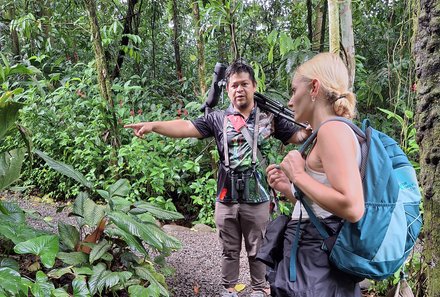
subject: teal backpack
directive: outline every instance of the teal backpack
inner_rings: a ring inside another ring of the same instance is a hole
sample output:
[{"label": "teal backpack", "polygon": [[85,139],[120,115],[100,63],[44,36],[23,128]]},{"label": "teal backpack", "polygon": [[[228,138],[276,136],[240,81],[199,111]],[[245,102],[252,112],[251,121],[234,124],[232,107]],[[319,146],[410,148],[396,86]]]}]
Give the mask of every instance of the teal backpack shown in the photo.
[{"label": "teal backpack", "polygon": [[[299,199],[309,214],[310,220],[315,226],[324,240],[322,248],[328,250],[331,263],[341,270],[361,279],[365,278],[377,280],[382,280],[392,275],[403,265],[414,245],[422,226],[422,219],[419,208],[421,197],[415,171],[407,157],[395,141],[387,135],[372,128],[368,120],[364,120],[361,129],[347,119],[338,117],[330,120],[343,121],[351,127],[360,140],[362,155],[361,168],[365,205],[365,212],[361,220],[355,223],[344,222],[339,232],[333,236],[329,234],[303,198],[303,195],[297,187]],[[291,253],[290,266],[290,281],[296,281],[296,250],[298,246],[299,234],[298,228]],[[316,137],[318,131],[314,131],[301,148],[300,152],[305,152]]]}]

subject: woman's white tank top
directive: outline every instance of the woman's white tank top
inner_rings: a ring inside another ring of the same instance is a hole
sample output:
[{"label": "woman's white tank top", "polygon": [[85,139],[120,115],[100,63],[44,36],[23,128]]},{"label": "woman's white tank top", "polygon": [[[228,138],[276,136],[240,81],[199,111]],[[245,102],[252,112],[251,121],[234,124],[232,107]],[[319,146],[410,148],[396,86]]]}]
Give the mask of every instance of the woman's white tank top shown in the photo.
[{"label": "woman's white tank top", "polygon": [[[304,198],[313,211],[316,217],[324,219],[333,215],[333,214],[329,212],[322,208],[307,197],[305,196]],[[310,175],[314,179],[319,182],[327,186],[331,187],[329,182],[325,173],[318,172],[312,169],[308,166],[306,161],[305,169],[306,173]],[[309,216],[303,205],[302,206],[298,200],[295,205],[294,210],[292,214],[292,220],[298,220],[300,216],[300,212],[302,211],[302,219],[308,219]],[[360,168],[361,162],[361,148],[357,137],[353,130],[350,128],[357,144],[357,149],[356,156],[359,169]]]}]

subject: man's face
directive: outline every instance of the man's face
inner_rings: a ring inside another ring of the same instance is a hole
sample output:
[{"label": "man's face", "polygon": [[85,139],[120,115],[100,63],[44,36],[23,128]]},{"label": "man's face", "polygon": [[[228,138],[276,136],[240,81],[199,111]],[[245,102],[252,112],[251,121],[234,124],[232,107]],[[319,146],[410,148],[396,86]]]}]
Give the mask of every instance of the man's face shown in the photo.
[{"label": "man's face", "polygon": [[239,110],[246,110],[249,106],[253,106],[254,98],[254,94],[256,90],[256,85],[254,85],[250,77],[249,73],[245,72],[241,72],[232,75],[229,79],[229,81],[226,87],[227,92],[230,99],[234,107]]}]

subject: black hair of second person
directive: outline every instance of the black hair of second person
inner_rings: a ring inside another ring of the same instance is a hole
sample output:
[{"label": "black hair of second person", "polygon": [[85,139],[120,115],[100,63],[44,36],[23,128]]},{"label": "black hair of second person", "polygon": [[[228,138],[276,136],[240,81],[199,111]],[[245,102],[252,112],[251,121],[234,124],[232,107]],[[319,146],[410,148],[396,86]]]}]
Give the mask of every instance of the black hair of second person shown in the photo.
[{"label": "black hair of second person", "polygon": [[245,59],[241,58],[238,58],[238,59],[231,63],[226,70],[226,72],[225,76],[226,82],[229,82],[229,79],[232,75],[244,72],[249,74],[250,78],[254,85],[256,82],[254,71],[252,67],[247,63]]}]

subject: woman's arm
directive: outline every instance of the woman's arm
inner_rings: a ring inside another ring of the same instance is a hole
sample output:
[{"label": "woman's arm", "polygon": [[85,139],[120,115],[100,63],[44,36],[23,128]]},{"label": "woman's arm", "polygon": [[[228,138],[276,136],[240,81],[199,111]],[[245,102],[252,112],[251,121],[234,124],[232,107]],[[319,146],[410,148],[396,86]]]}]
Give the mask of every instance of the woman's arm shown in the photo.
[{"label": "woman's arm", "polygon": [[314,148],[330,183],[331,187],[325,185],[315,180],[304,171],[305,162],[298,151],[293,151],[289,153],[281,164],[283,170],[292,182],[302,190],[304,194],[323,208],[332,213],[351,222],[356,222],[361,218],[364,212],[364,204],[362,183],[356,157],[356,148],[357,144],[350,127],[343,123],[339,122],[329,122],[321,127],[318,133],[317,142]]}]

